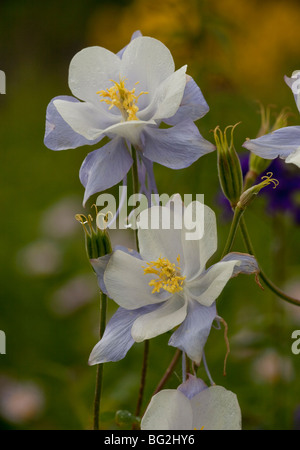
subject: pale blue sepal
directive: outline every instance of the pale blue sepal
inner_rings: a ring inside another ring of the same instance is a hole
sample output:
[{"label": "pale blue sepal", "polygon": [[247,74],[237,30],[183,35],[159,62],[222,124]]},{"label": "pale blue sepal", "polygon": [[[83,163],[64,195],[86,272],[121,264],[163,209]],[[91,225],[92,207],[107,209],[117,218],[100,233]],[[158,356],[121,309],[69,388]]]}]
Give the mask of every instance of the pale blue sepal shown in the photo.
[{"label": "pale blue sepal", "polygon": [[124,358],[129,350],[135,342],[131,335],[131,329],[134,322],[140,316],[153,311],[161,306],[161,302],[160,304],[149,305],[133,310],[128,310],[121,307],[115,313],[107,324],[103,337],[95,346],[92,351],[89,358],[89,365],[93,365],[108,362],[113,362],[118,361]]},{"label": "pale blue sepal", "polygon": [[193,300],[190,300],[188,306],[188,310],[186,318],[179,327],[172,335],[168,343],[171,346],[176,347],[185,352],[190,359],[196,362],[196,364],[200,364],[203,350],[211,329],[212,323],[216,316],[216,305],[215,301],[211,306],[204,306]]}]

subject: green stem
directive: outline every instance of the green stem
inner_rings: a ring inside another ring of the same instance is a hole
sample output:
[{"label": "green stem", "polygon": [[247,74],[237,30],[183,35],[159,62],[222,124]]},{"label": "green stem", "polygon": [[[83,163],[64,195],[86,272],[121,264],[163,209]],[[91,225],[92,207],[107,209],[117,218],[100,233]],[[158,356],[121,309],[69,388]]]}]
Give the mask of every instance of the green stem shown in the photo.
[{"label": "green stem", "polygon": [[[94,401],[94,430],[99,430],[99,418],[101,398],[103,379],[103,371],[104,363],[97,365],[96,381],[96,385]],[[99,335],[101,340],[104,333],[106,322],[107,300],[107,296],[100,290],[100,326]]]},{"label": "green stem", "polygon": [[[290,303],[295,305],[300,306],[300,300],[292,297],[286,294],[277,287],[265,274],[260,268],[259,276],[269,289],[274,292],[277,296],[286,301]],[[253,247],[247,228],[244,218],[241,218],[240,223],[240,227],[245,245],[247,249],[248,253],[253,254],[251,255],[255,256],[255,253]]]},{"label": "green stem", "polygon": [[149,340],[144,341],[144,349],[143,362],[142,369],[141,380],[138,398],[135,414],[138,417],[140,415],[142,404],[144,392],[146,375],[147,370],[147,366],[149,349]]},{"label": "green stem", "polygon": [[237,206],[234,211],[234,215],[232,221],[229,233],[221,259],[228,253],[229,253],[232,247],[236,234],[240,220],[244,211],[243,209]]}]

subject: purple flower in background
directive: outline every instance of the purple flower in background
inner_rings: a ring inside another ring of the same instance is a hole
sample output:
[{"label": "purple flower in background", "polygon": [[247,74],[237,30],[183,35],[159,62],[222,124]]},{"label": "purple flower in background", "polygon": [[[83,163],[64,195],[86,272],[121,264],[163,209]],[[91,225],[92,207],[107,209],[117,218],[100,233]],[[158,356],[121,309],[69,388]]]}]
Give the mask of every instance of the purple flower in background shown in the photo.
[{"label": "purple flower in background", "polygon": [[[296,224],[300,224],[300,201],[296,198],[300,191],[300,174],[298,170],[292,166],[287,165],[280,159],[274,159],[268,168],[268,172],[272,172],[275,178],[280,182],[275,191],[272,186],[266,186],[260,193],[261,196],[265,197],[267,201],[266,206],[266,210],[268,214],[273,215],[280,213],[288,213],[292,217]],[[233,212],[228,201],[221,191],[217,197],[217,203],[223,208],[223,220],[231,220]],[[240,154],[241,168],[242,166],[243,176],[245,176],[249,169],[249,154]],[[265,174],[262,173],[257,180],[259,180]]]},{"label": "purple flower in background", "polygon": [[[152,166],[153,162],[175,169],[187,168],[201,156],[214,150],[215,146],[203,138],[194,122],[205,115],[209,109],[200,89],[191,77],[186,74],[186,65],[176,71],[171,52],[159,41],[136,32],[128,45],[117,54],[96,46],[83,49],[72,58],[69,70],[69,86],[74,97],[64,96],[54,98],[47,107],[45,145],[53,150],[62,150],[85,145],[94,145],[106,137],[110,139],[108,143],[88,154],[80,168],[80,180],[85,188],[84,205],[91,195],[109,188],[124,179],[132,165],[131,144],[138,151],[140,166],[141,185],[147,175],[150,190],[155,190]],[[159,128],[162,121],[169,127]]]}]

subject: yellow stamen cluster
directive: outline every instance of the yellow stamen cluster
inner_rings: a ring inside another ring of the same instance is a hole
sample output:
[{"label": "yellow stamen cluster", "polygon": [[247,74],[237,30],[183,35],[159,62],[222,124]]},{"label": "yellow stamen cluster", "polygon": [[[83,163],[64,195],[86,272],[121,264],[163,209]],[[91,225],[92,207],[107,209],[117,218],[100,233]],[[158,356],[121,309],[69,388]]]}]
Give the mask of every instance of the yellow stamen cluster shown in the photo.
[{"label": "yellow stamen cluster", "polygon": [[152,293],[159,292],[161,288],[171,293],[175,293],[180,291],[184,288],[182,286],[186,277],[180,275],[180,269],[179,265],[180,261],[180,255],[178,255],[177,260],[178,266],[171,262],[166,258],[158,258],[158,260],[147,263],[148,267],[144,267],[144,274],[155,274],[159,278],[153,279],[149,282],[149,286],[153,286]]},{"label": "yellow stamen cluster", "polygon": [[110,110],[115,106],[120,110],[125,121],[138,120],[136,115],[139,109],[137,103],[139,97],[144,94],[148,94],[148,92],[142,91],[139,95],[135,95],[135,88],[128,90],[125,86],[125,79],[120,79],[119,83],[113,80],[109,80],[115,84],[111,87],[106,90],[101,90],[96,93],[103,97],[100,101],[102,101],[108,104]]}]

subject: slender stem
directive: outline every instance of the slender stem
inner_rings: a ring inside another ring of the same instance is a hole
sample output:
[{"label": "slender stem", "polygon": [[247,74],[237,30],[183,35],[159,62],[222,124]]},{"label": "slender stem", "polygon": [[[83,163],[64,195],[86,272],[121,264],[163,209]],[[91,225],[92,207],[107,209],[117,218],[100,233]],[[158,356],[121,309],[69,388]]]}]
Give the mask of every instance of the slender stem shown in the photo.
[{"label": "slender stem", "polygon": [[[292,297],[286,294],[277,287],[265,274],[260,268],[259,276],[261,279],[267,286],[270,290],[274,292],[277,296],[286,301],[290,303],[295,305],[300,306],[300,300]],[[255,253],[253,247],[247,228],[244,218],[242,217],[240,221],[240,227],[244,241],[246,247],[248,252],[254,256],[255,256]]]},{"label": "slender stem", "polygon": [[240,220],[244,211],[244,210],[238,207],[236,207],[234,211],[234,215],[232,221],[229,233],[221,259],[228,253],[229,253],[233,244],[236,234]]},{"label": "slender stem", "polygon": [[149,348],[149,340],[146,340],[144,344],[144,350],[143,361],[141,379],[138,400],[136,408],[135,415],[138,417],[140,415],[142,404],[144,392],[146,375],[147,369],[148,358]]},{"label": "slender stem", "polygon": [[[94,402],[94,430],[99,430],[99,418],[101,398],[103,379],[103,370],[104,364],[97,364],[96,383]],[[99,335],[101,340],[104,333],[106,322],[107,300],[107,296],[100,290],[100,324]]]},{"label": "slender stem", "polygon": [[158,384],[153,394],[154,395],[160,391],[163,387],[171,375],[179,359],[181,354],[181,350],[177,349],[171,361],[162,378]]}]

